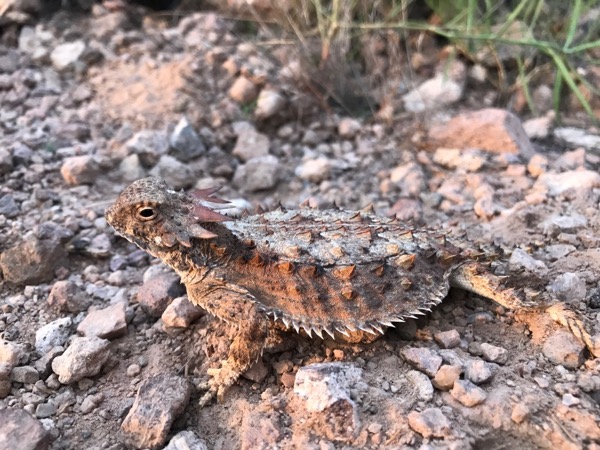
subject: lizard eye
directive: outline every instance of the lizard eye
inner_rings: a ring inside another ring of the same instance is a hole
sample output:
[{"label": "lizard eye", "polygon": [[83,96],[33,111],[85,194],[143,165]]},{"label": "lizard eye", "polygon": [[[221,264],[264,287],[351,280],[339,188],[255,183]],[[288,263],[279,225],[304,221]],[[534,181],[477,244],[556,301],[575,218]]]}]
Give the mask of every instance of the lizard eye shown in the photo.
[{"label": "lizard eye", "polygon": [[157,215],[157,213],[155,209],[149,206],[143,206],[137,209],[137,216],[139,220],[144,221],[149,221],[154,219]]}]

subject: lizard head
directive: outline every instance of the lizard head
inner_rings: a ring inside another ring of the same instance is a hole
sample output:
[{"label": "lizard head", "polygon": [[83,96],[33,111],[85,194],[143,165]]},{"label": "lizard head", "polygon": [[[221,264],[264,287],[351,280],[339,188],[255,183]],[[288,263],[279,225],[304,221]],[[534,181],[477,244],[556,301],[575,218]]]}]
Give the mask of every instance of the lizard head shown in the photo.
[{"label": "lizard head", "polygon": [[144,250],[154,253],[158,251],[164,251],[182,245],[186,247],[191,247],[191,238],[208,239],[216,237],[214,233],[202,227],[201,223],[226,221],[231,219],[207,207],[202,203],[227,203],[222,200],[212,196],[217,189],[207,189],[196,192],[193,196],[171,190],[162,178],[148,177],[134,182],[121,193],[113,205],[106,210],[105,215],[107,222],[121,235]]}]

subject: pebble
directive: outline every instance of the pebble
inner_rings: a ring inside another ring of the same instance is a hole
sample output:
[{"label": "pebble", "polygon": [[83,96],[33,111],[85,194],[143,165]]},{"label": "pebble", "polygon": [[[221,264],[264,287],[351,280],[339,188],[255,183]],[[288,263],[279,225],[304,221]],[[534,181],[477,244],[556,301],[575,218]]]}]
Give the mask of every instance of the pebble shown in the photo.
[{"label": "pebble", "polygon": [[54,283],[48,296],[47,303],[52,307],[57,307],[60,311],[77,313],[87,310],[91,303],[91,300],[86,293],[79,289],[76,283],[68,280],[61,280]]},{"label": "pebble", "polygon": [[162,450],[209,450],[208,446],[202,439],[198,437],[191,431],[179,431],[176,435],[172,437],[168,444]]},{"label": "pebble", "polygon": [[427,110],[438,109],[456,102],[462,97],[464,82],[458,80],[454,80],[443,74],[437,74],[432,78],[424,82],[416,88],[410,91],[402,97],[403,104],[405,109],[410,112],[422,112]]},{"label": "pebble", "polygon": [[508,354],[507,350],[501,347],[492,345],[487,343],[482,343],[480,347],[482,351],[483,357],[487,361],[503,365],[508,361]]},{"label": "pebble", "polygon": [[351,118],[342,118],[338,124],[338,135],[343,139],[351,139],[355,137],[361,130],[362,126],[361,122],[355,119]]},{"label": "pebble", "polygon": [[329,429],[329,434],[337,439],[345,440],[354,436],[355,432],[360,428],[360,423],[357,404],[351,399],[350,392],[362,379],[362,370],[352,365],[338,362],[312,364],[301,367],[297,372],[294,385],[294,394],[304,400],[304,407],[307,412],[317,414],[322,424]]},{"label": "pebble", "polygon": [[445,147],[465,149],[479,149],[491,152],[518,154],[527,159],[531,158],[534,153],[533,147],[518,117],[506,110],[491,108],[460,114],[444,124],[431,126],[428,135],[430,140]]},{"label": "pebble", "polygon": [[544,356],[554,364],[563,366],[572,369],[576,369],[582,365],[584,361],[584,351],[585,347],[570,333],[566,331],[560,330],[550,336],[544,343],[542,349]]},{"label": "pebble", "polygon": [[586,284],[576,273],[566,272],[553,279],[549,287],[559,300],[570,303],[581,301],[585,299],[587,292]]},{"label": "pebble", "polygon": [[581,403],[581,400],[573,395],[569,393],[565,393],[562,397],[562,404],[569,407],[577,405]]},{"label": "pebble", "polygon": [[425,175],[420,165],[416,163],[412,162],[410,163],[398,166],[392,169],[390,173],[390,179],[400,190],[402,195],[417,197],[421,192],[425,191]]},{"label": "pebble", "polygon": [[141,372],[141,368],[139,364],[130,364],[127,368],[126,372],[128,377],[134,377],[138,376]]},{"label": "pebble", "polygon": [[252,127],[244,128],[238,133],[238,135],[235,146],[232,151],[232,154],[240,159],[241,161],[246,162],[252,159],[267,155],[269,154],[270,144],[269,138]]},{"label": "pebble", "polygon": [[120,175],[123,181],[131,182],[146,176],[145,170],[141,164],[140,157],[136,154],[131,154],[120,161],[119,165],[119,169]]},{"label": "pebble", "polygon": [[13,218],[19,215],[20,211],[18,204],[14,201],[14,196],[10,194],[7,194],[0,197],[0,215],[3,215],[9,218]]},{"label": "pebble", "polygon": [[22,345],[5,340],[0,337],[0,363],[3,363],[11,367],[11,368],[22,363],[26,362],[28,358],[27,354]]},{"label": "pebble", "polygon": [[63,384],[69,384],[80,380],[84,378],[97,375],[110,356],[109,341],[95,337],[75,337],[63,355],[56,357],[52,363],[52,369],[58,376],[59,381]]},{"label": "pebble", "polygon": [[536,178],[545,173],[548,169],[549,162],[547,157],[543,155],[536,153],[530,159],[527,165],[527,170],[532,176]]},{"label": "pebble", "polygon": [[149,174],[158,177],[163,178],[170,187],[175,190],[185,189],[193,185],[195,178],[194,173],[189,164],[184,163],[169,155],[162,155],[157,164],[150,170]]},{"label": "pebble", "polygon": [[486,392],[468,380],[456,380],[453,387],[450,391],[451,396],[465,406],[472,407],[484,402],[487,397]]},{"label": "pebble", "polygon": [[523,422],[529,418],[531,414],[530,409],[523,403],[517,403],[513,408],[511,414],[511,418],[515,423],[519,424]]},{"label": "pebble", "polygon": [[242,376],[247,379],[256,383],[260,383],[265,380],[269,373],[269,369],[261,358],[251,366]]},{"label": "pebble", "polygon": [[175,298],[180,297],[185,293],[185,287],[181,285],[179,277],[173,272],[160,267],[156,269],[149,268],[146,272],[148,273],[152,272],[152,276],[148,276],[144,275],[144,281],[142,285],[138,290],[137,298],[140,305],[146,313],[153,317],[160,318],[168,306]]},{"label": "pebble", "polygon": [[20,366],[12,368],[11,377],[12,381],[25,384],[35,384],[39,379],[39,374],[35,368],[31,366]]},{"label": "pebble", "polygon": [[421,372],[415,370],[411,370],[406,373],[406,377],[413,385],[416,389],[417,396],[419,400],[426,401],[432,401],[434,393],[434,388],[428,376]]},{"label": "pebble", "polygon": [[600,148],[600,136],[588,133],[585,130],[572,127],[556,127],[553,132],[554,136],[570,145],[574,147],[584,147],[594,151]]},{"label": "pebble", "polygon": [[229,96],[236,102],[241,104],[245,104],[254,101],[258,95],[258,91],[256,86],[253,82],[243,75],[240,75],[234,82],[229,91]]},{"label": "pebble", "polygon": [[187,328],[196,320],[204,314],[204,310],[198,306],[189,301],[188,297],[177,297],[167,307],[163,313],[161,318],[165,326],[170,327]]},{"label": "pebble", "polygon": [[332,165],[330,159],[323,157],[319,157],[317,158],[308,160],[299,165],[295,170],[295,175],[301,179],[315,183],[319,183],[329,178],[331,173]]},{"label": "pebble", "polygon": [[413,366],[430,377],[434,377],[442,363],[442,358],[435,352],[427,348],[404,348],[401,352],[406,361]]},{"label": "pebble", "polygon": [[272,155],[266,155],[261,157],[253,158],[244,164],[239,165],[236,170],[233,179],[234,185],[248,192],[254,192],[269,189],[275,187],[279,180],[282,174],[282,168],[278,159]]},{"label": "pebble", "polygon": [[263,88],[258,96],[256,108],[254,112],[255,119],[263,120],[274,116],[282,111],[288,102],[278,90],[270,88]]},{"label": "pebble", "polygon": [[52,402],[45,403],[41,403],[36,406],[35,413],[36,417],[40,419],[47,418],[51,417],[56,414],[57,410],[56,405]]},{"label": "pebble", "polygon": [[79,60],[86,48],[85,42],[81,40],[77,40],[75,41],[61,44],[55,47],[53,51],[50,54],[50,59],[55,69],[59,71],[63,71],[73,67]]},{"label": "pebble", "polygon": [[575,232],[582,228],[586,227],[588,223],[587,218],[583,215],[574,213],[570,215],[554,215],[542,222],[539,226],[546,234],[550,234],[556,229],[563,232]]},{"label": "pebble", "polygon": [[143,166],[150,167],[156,165],[161,157],[167,154],[170,146],[168,137],[165,132],[156,130],[142,130],[133,135],[124,145],[126,153],[123,157],[133,154],[137,154]]},{"label": "pebble", "polygon": [[495,364],[490,363],[477,359],[471,359],[465,362],[465,378],[474,383],[475,384],[481,384],[487,382],[492,378],[497,367]]},{"label": "pebble", "polygon": [[542,275],[546,274],[548,270],[547,266],[541,261],[535,259],[524,250],[516,247],[513,251],[509,260],[509,264],[513,270],[518,270],[522,268],[529,271],[537,274]]},{"label": "pebble", "polygon": [[203,142],[186,117],[182,117],[175,127],[169,138],[170,147],[173,149],[174,156],[181,161],[186,162],[195,159],[206,152],[206,148]]},{"label": "pebble", "polygon": [[546,190],[550,196],[558,196],[569,190],[573,190],[582,193],[600,187],[600,175],[598,172],[589,170],[578,170],[559,173],[549,172],[540,175],[533,187],[533,190],[539,189]]},{"label": "pebble", "polygon": [[35,343],[36,351],[42,355],[50,351],[53,347],[62,346],[65,344],[72,333],[71,329],[72,321],[70,317],[63,317],[65,318],[58,319],[45,325],[37,330]]},{"label": "pebble", "polygon": [[434,338],[440,347],[447,349],[453,348],[457,347],[460,343],[460,335],[457,330],[452,330],[441,332],[434,334]]},{"label": "pebble", "polygon": [[104,399],[104,396],[101,392],[100,394],[90,395],[86,396],[79,408],[82,414],[87,414],[94,410],[101,404]]},{"label": "pebble", "polygon": [[438,389],[446,391],[451,389],[456,381],[460,376],[463,370],[461,365],[449,365],[445,364],[440,367],[432,381],[433,386]]},{"label": "pebble", "polygon": [[523,123],[523,127],[527,136],[531,139],[545,139],[549,135],[549,131],[554,121],[553,115],[548,115],[540,117],[534,118],[527,120]]},{"label": "pebble", "polygon": [[25,410],[18,408],[9,408],[0,410],[0,422],[2,425],[0,428],[0,442],[5,449],[22,449],[45,450],[49,448],[50,442],[50,435],[38,420]]},{"label": "pebble", "polygon": [[36,285],[47,282],[53,279],[56,271],[65,261],[67,254],[65,248],[59,241],[52,239],[46,239],[42,240],[30,235],[26,235],[24,240],[9,249],[4,251],[0,256],[0,267],[3,274],[4,280],[19,285]]},{"label": "pebble", "polygon": [[60,172],[65,182],[71,186],[75,186],[83,184],[94,184],[100,173],[100,168],[95,158],[90,155],[84,155],[80,156],[75,156],[66,158],[61,167]]},{"label": "pebble", "polygon": [[94,336],[99,338],[111,340],[123,336],[127,335],[126,306],[124,303],[116,303],[106,308],[90,312],[78,326],[77,331],[79,334],[87,337]]},{"label": "pebble", "polygon": [[189,402],[191,391],[190,384],[185,378],[170,374],[160,374],[146,379],[141,383],[132,406],[121,426],[122,435],[126,444],[135,448],[157,448],[164,445],[173,422],[183,413]]},{"label": "pebble", "polygon": [[408,415],[408,424],[414,431],[420,434],[427,439],[432,437],[439,438],[444,438],[449,437],[452,435],[450,422],[439,408],[428,408],[421,412],[411,411]]}]

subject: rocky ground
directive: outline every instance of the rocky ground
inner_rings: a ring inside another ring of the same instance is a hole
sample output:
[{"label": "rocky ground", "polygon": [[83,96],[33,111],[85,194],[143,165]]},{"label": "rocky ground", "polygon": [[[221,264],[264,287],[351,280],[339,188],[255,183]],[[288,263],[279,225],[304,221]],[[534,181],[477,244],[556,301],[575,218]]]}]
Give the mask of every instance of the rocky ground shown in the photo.
[{"label": "rocky ground", "polygon": [[[391,73],[385,85],[373,92],[376,119],[350,117],[348,109],[327,106],[327,98],[305,78],[301,58],[290,43],[274,44],[271,35],[242,35],[233,22],[211,13],[189,15],[182,19],[108,9],[97,3],[89,14],[61,11],[49,19],[7,29],[0,44],[0,262],[3,278],[0,301],[0,448],[63,449],[79,448],[260,449],[445,448],[600,449],[600,359],[592,359],[580,343],[541,314],[516,314],[475,296],[456,291],[428,316],[389,332],[370,345],[343,345],[329,340],[292,338],[286,351],[265,355],[228,394],[223,403],[199,409],[197,405],[207,368],[216,366],[230,344],[228,329],[188,302],[177,276],[112,232],[102,214],[128,182],[153,173],[179,190],[223,185],[219,195],[233,201],[234,210],[297,205],[306,200],[314,206],[356,209],[372,203],[378,213],[433,227],[479,246],[504,250],[495,269],[500,273],[526,269],[548,281],[545,289],[580,312],[597,341],[600,333],[600,304],[597,278],[600,271],[600,136],[580,120],[559,128],[550,109],[550,87],[541,85],[534,94],[543,116],[524,122],[498,106],[499,99],[485,80],[486,68],[453,61],[449,77],[441,48],[413,53],[411,63],[422,62],[410,82]],[[374,51],[375,66],[388,56]]]}]

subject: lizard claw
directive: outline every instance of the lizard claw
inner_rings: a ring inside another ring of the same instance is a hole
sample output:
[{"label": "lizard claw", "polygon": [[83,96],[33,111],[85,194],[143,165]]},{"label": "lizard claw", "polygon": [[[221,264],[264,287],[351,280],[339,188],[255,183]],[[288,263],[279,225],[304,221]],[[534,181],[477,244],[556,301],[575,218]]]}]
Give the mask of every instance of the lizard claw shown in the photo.
[{"label": "lizard claw", "polygon": [[221,404],[224,400],[225,394],[229,387],[236,381],[240,374],[234,370],[225,362],[221,368],[209,368],[207,371],[208,375],[211,377],[209,381],[198,385],[198,389],[208,391],[201,397],[199,404],[201,408],[209,404],[215,397]]}]

